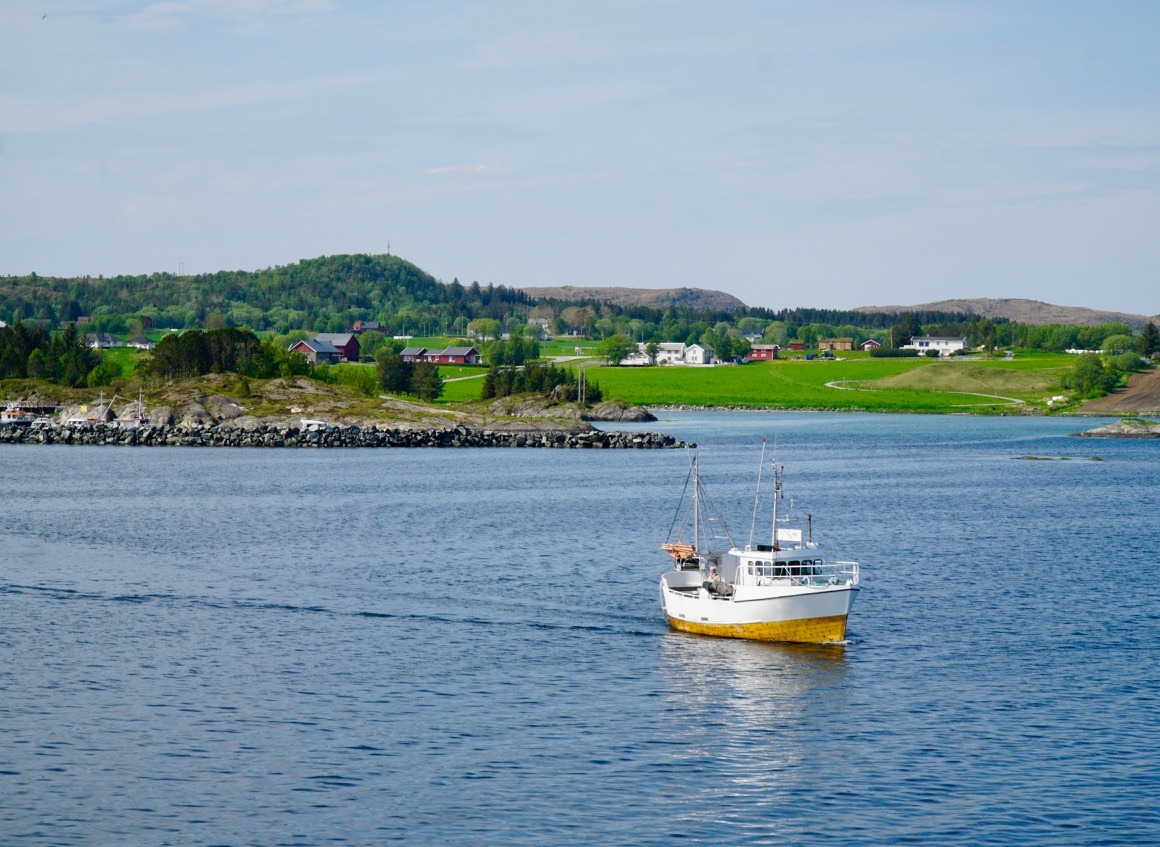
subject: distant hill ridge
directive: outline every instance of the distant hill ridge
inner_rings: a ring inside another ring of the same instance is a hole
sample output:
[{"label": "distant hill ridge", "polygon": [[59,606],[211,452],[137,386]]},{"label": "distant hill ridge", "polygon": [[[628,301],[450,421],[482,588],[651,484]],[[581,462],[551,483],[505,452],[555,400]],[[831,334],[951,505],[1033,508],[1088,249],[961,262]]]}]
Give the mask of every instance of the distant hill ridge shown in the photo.
[{"label": "distant hill ridge", "polygon": [[570,286],[526,288],[519,289],[535,299],[550,299],[565,302],[576,302],[591,300],[622,306],[642,306],[656,308],[678,307],[709,311],[732,311],[747,310],[747,306],[743,301],[722,291],[691,288],[646,289],[622,287],[587,287]]},{"label": "distant hill ridge", "polygon": [[857,307],[854,311],[869,313],[896,313],[926,311],[937,311],[967,313],[987,318],[1002,318],[1025,325],[1070,324],[1080,326],[1096,326],[1116,322],[1124,322],[1139,331],[1149,320],[1160,323],[1160,316],[1151,316],[1097,310],[1084,307],[1069,307],[1055,305],[1033,300],[1009,298],[971,298],[967,299],[949,299],[929,303],[907,306],[898,305]]}]

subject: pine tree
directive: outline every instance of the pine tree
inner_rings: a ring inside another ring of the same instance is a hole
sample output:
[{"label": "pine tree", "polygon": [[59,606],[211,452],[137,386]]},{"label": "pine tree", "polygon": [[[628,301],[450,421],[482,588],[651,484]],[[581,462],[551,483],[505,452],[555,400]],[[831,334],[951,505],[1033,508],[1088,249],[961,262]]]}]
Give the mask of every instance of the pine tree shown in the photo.
[{"label": "pine tree", "polygon": [[1160,336],[1154,323],[1150,320],[1145,326],[1142,332],[1138,348],[1141,355],[1147,358],[1160,351]]}]

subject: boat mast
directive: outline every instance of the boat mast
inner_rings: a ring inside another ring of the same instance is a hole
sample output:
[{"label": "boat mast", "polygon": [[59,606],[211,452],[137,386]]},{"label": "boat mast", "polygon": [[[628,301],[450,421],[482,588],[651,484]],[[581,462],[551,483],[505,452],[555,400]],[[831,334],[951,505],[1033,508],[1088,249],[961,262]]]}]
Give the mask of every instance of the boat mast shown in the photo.
[{"label": "boat mast", "polygon": [[777,463],[775,458],[773,465],[774,475],[773,498],[772,525],[772,532],[771,545],[774,552],[779,550],[777,535],[777,525],[778,523],[777,510],[781,487],[780,482],[780,474]]},{"label": "boat mast", "polygon": [[755,502],[748,545],[747,549],[752,549],[757,513],[758,512],[762,473],[764,464],[764,458],[766,446],[766,438],[762,437],[762,446],[761,457],[759,463],[759,472],[757,482],[757,487],[755,493]]},{"label": "boat mast", "polygon": [[699,555],[700,546],[699,541],[699,497],[700,489],[698,467],[698,457],[694,454],[693,465],[693,480],[694,484],[693,505],[694,535],[694,554]]}]

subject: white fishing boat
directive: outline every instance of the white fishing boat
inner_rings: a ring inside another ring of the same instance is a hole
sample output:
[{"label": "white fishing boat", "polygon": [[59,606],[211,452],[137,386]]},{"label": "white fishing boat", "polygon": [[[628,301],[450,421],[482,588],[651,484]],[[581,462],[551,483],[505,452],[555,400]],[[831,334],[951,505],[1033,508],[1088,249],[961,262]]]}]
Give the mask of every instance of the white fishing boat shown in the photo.
[{"label": "white fishing boat", "polygon": [[762,494],[761,481],[765,450],[764,441],[749,542],[743,548],[735,544],[704,490],[699,475],[697,457],[693,459],[685,492],[673,527],[692,534],[688,543],[671,535],[662,548],[674,558],[673,569],[664,573],[659,585],[662,608],[670,627],[682,631],[707,635],[781,642],[831,643],[844,641],[849,612],[859,589],[859,565],[854,561],[827,561],[813,536],[811,516],[806,516],[805,536],[782,486],[783,468],[774,461],[772,492],[772,528],[768,543],[752,543]]},{"label": "white fishing boat", "polygon": [[12,402],[8,402],[5,409],[0,410],[0,425],[13,426],[29,426],[33,422],[34,416],[24,410],[16,403]]}]

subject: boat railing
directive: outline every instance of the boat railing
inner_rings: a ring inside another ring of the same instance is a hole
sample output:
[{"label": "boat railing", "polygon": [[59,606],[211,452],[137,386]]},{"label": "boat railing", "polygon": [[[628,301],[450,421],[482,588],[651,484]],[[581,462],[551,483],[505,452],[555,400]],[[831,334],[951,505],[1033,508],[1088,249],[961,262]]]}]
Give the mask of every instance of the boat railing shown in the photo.
[{"label": "boat railing", "polygon": [[762,585],[766,586],[786,582],[794,585],[815,586],[819,587],[843,584],[857,585],[859,581],[859,566],[857,562],[849,561],[827,561],[816,560],[804,565],[794,561],[778,561],[770,563],[741,564],[739,571],[739,584]]},{"label": "boat railing", "polygon": [[859,585],[859,563],[852,561],[844,561],[841,560],[827,563],[827,565],[832,566],[839,577],[845,577],[854,585]]}]

